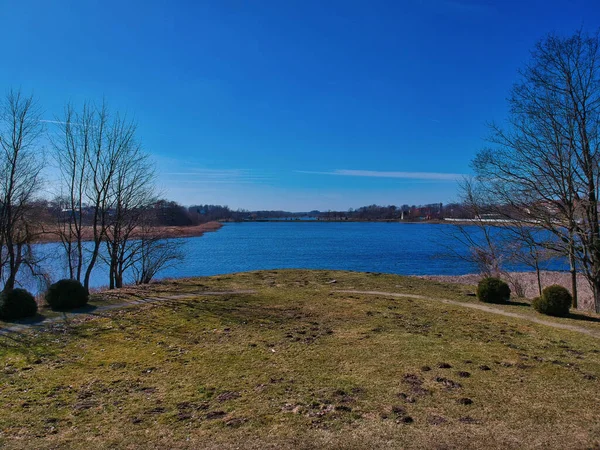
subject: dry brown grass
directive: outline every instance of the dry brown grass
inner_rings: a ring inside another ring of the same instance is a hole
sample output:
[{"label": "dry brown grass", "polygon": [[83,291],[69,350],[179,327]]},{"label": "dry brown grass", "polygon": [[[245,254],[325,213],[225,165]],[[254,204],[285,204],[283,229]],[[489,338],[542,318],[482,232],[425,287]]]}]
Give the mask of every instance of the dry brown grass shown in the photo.
[{"label": "dry brown grass", "polygon": [[[207,232],[211,232],[216,231],[223,226],[221,222],[210,222],[194,226],[158,226],[153,228],[153,236],[164,238],[194,237],[201,236]],[[58,230],[53,226],[44,226],[44,229],[39,231],[37,235],[36,241],[41,243],[52,242],[60,242]],[[86,241],[92,240],[93,236],[93,231],[92,227],[85,227],[81,230]],[[132,235],[133,239],[140,237],[140,232],[134,231]]]},{"label": "dry brown grass", "polygon": [[[283,270],[168,281],[126,293],[130,296],[187,294],[185,298],[109,312],[57,325],[46,331],[0,338],[0,445],[9,448],[375,448],[592,448],[600,444],[600,419],[596,411],[600,396],[600,352],[597,339],[521,320],[424,299],[401,299],[332,292],[343,289],[394,291],[473,302],[465,287],[400,276],[346,272]],[[202,291],[256,289],[256,295],[203,296]]]},{"label": "dry brown grass", "polygon": [[[539,295],[537,279],[535,272],[511,272],[506,276],[501,277],[510,284],[514,292],[514,283],[517,282],[524,288],[525,297],[530,299]],[[594,310],[594,301],[591,289],[588,282],[583,275],[578,274],[578,299],[579,303],[578,308],[582,310]],[[542,288],[555,284],[561,285],[571,291],[571,277],[570,273],[551,271],[542,271],[541,276]],[[420,278],[428,279],[438,281],[444,283],[454,283],[466,285],[475,285],[484,277],[480,274],[468,274],[457,276],[420,276]]]}]

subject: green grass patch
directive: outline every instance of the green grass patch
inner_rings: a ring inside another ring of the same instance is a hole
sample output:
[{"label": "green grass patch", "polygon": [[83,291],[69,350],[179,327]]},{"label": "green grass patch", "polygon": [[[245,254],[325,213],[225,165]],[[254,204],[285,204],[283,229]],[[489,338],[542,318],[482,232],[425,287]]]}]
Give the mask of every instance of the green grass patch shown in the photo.
[{"label": "green grass patch", "polygon": [[[600,341],[590,336],[431,300],[337,293],[341,289],[390,291],[473,303],[473,288],[399,276],[345,272],[284,270],[169,281],[119,292],[119,301],[187,294],[182,298],[103,312],[51,325],[46,329],[0,337],[0,445],[10,448],[377,448],[522,448],[526,447],[585,448],[600,445],[600,423],[596,408],[600,399]],[[255,289],[257,294],[205,296],[201,292]],[[99,305],[116,301],[115,294],[95,296],[90,303]],[[528,305],[508,305],[501,307],[529,314]],[[581,320],[547,318],[580,326]],[[600,330],[598,322],[589,321],[585,325]]]}]

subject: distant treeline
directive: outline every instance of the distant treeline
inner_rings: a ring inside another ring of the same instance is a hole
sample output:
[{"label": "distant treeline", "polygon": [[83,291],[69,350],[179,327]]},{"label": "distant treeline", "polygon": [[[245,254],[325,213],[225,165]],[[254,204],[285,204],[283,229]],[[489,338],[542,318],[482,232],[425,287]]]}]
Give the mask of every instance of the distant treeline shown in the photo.
[{"label": "distant treeline", "polygon": [[[149,226],[190,226],[211,221],[209,220],[200,220],[196,215],[191,213],[187,208],[173,201],[165,200],[158,200],[144,207],[144,213]],[[32,206],[36,212],[39,221],[49,224],[65,222],[69,216],[76,214],[80,220],[82,226],[92,226],[96,209],[95,207],[84,203],[81,208],[74,211],[68,205],[59,199],[51,201],[36,201]],[[113,215],[117,212],[112,209],[108,209],[108,217]]]},{"label": "distant treeline", "polygon": [[470,218],[470,212],[465,210],[460,204],[454,203],[445,205],[440,203],[421,205],[411,205],[405,204],[400,206],[392,205],[385,206],[371,205],[345,211],[336,211],[332,210],[324,211],[314,210],[306,212],[293,212],[278,210],[249,211],[243,209],[233,210],[226,206],[214,205],[194,205],[186,209],[171,202],[172,208],[179,208],[179,212],[171,211],[164,217],[172,218],[181,216],[180,221],[186,215],[191,224],[197,224],[212,221],[248,221],[280,219],[300,220],[304,219],[329,220],[405,220],[410,221],[439,220],[446,217],[453,218]]},{"label": "distant treeline", "polygon": [[[394,220],[416,221],[431,220],[439,220],[445,218],[472,218],[472,214],[461,205],[454,203],[444,205],[440,203],[421,205],[382,206],[378,205],[370,205],[344,211],[329,210],[325,211],[314,210],[306,212],[294,212],[278,210],[271,210],[251,211],[243,209],[232,210],[228,206],[203,204],[186,207],[174,201],[161,199],[146,208],[152,226],[193,226],[214,221],[250,221],[279,219],[300,220],[304,219],[330,221],[350,220],[359,221]],[[57,199],[53,201],[39,201],[35,208],[39,213],[38,217],[44,223],[56,223],[57,219],[73,213],[68,207]],[[80,212],[82,225],[92,225],[94,214],[94,208],[84,204]]]}]

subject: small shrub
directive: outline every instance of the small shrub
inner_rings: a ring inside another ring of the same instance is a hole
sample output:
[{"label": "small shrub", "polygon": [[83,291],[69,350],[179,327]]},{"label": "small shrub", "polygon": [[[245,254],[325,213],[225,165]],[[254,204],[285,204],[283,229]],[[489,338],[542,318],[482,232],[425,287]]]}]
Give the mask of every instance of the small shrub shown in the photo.
[{"label": "small shrub", "polygon": [[541,312],[540,309],[542,308],[541,303],[543,301],[541,296],[537,296],[532,299],[531,304],[534,309],[539,312]]},{"label": "small shrub", "polygon": [[489,277],[481,280],[478,285],[477,290],[477,297],[480,301],[488,303],[504,303],[509,301],[511,292],[509,285],[498,278]]},{"label": "small shrub", "polygon": [[536,297],[532,302],[532,306],[540,313],[552,316],[563,317],[567,316],[569,314],[569,310],[572,303],[572,297],[569,291],[564,287],[557,285],[552,285],[545,288],[542,292],[542,297]]},{"label": "small shrub", "polygon": [[37,304],[32,294],[24,289],[17,288],[12,290],[0,293],[0,319],[7,321],[28,317],[35,316],[37,312]]},{"label": "small shrub", "polygon": [[51,285],[45,295],[46,302],[47,302],[53,310],[66,310],[81,307],[87,304],[89,298],[89,294],[85,288],[79,281],[71,279],[63,279]]}]

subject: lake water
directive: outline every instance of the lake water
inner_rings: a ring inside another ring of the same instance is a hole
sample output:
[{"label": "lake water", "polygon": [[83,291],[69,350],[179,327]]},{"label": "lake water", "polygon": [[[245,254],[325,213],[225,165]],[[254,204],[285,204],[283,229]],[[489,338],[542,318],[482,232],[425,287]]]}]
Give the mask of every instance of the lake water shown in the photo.
[{"label": "lake water", "polygon": [[[202,276],[254,270],[284,268],[333,269],[392,273],[408,275],[458,275],[476,272],[477,268],[470,263],[449,255],[453,252],[465,253],[466,249],[450,237],[455,225],[437,224],[339,222],[249,222],[225,224],[220,230],[198,237],[181,239],[184,259],[175,266],[162,271],[157,278]],[[65,263],[54,256],[60,253],[58,244],[43,244],[37,247],[49,258],[46,264],[50,269],[53,281],[65,276]],[[101,266],[95,270],[92,281],[93,287],[105,286],[107,282],[107,270]],[[566,269],[562,264],[554,262],[549,269]],[[532,270],[524,266],[513,266],[511,270]],[[477,227],[471,227],[471,233],[478,233]]]}]

